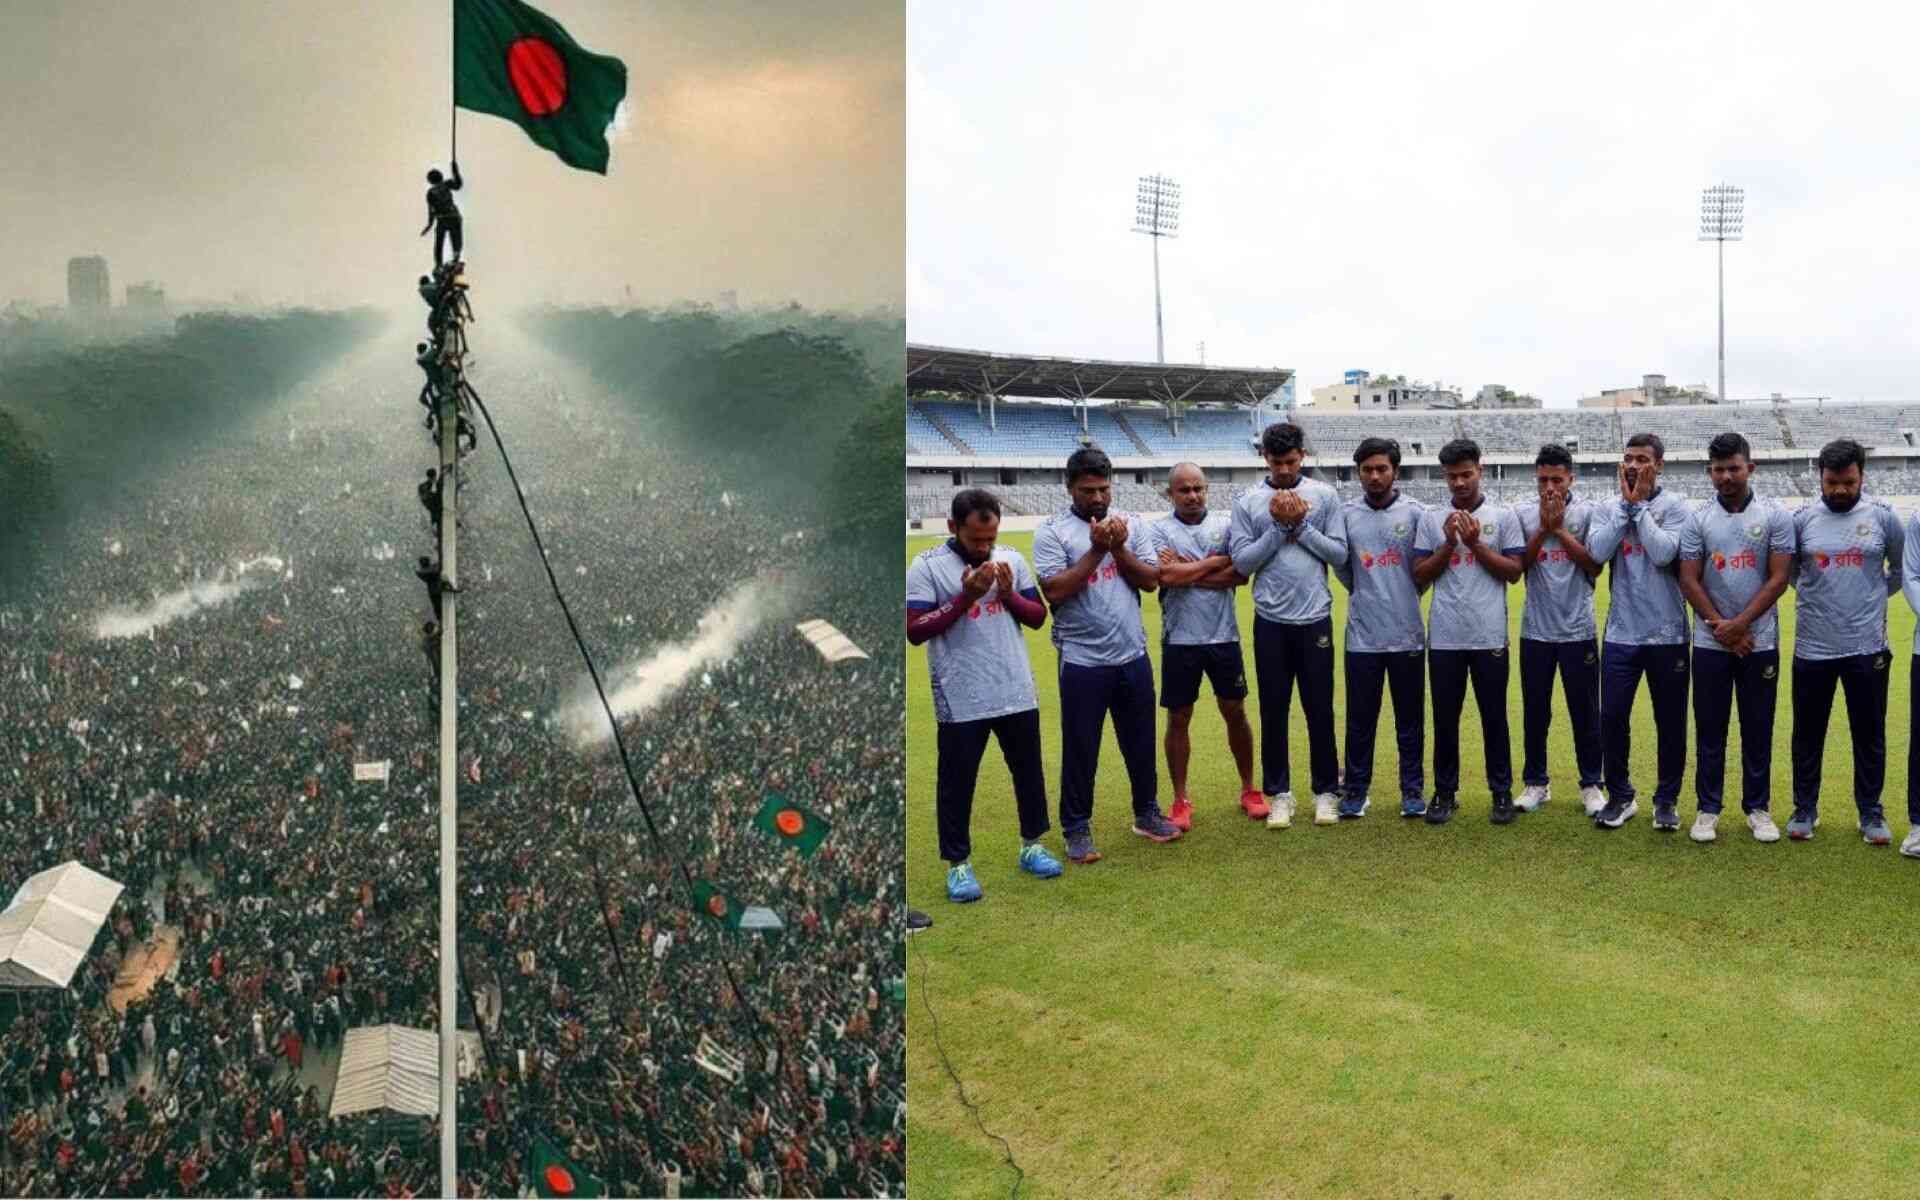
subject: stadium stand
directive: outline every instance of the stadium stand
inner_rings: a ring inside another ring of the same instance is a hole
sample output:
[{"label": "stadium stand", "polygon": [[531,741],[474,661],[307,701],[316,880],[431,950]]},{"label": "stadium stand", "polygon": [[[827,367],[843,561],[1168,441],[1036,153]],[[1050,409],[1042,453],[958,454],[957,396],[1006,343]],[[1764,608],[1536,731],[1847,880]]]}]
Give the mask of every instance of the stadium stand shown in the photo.
[{"label": "stadium stand", "polygon": [[1152,453],[1158,455],[1175,455],[1197,451],[1230,452],[1250,450],[1254,446],[1255,435],[1246,411],[1189,411],[1182,420],[1180,433],[1176,436],[1163,413],[1150,410],[1129,410],[1124,415],[1127,424]]},{"label": "stadium stand", "polygon": [[956,448],[948,442],[945,436],[928,418],[918,405],[908,404],[907,409],[907,449],[910,453],[933,454],[950,454],[956,452]]}]

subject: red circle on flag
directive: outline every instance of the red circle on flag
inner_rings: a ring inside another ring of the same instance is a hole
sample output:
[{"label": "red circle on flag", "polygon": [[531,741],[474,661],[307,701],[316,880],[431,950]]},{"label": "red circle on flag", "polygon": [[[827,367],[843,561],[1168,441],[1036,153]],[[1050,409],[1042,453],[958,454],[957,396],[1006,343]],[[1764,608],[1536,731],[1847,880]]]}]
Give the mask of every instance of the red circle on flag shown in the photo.
[{"label": "red circle on flag", "polygon": [[510,81],[523,108],[533,116],[545,116],[557,111],[566,101],[567,81],[564,61],[558,51],[548,42],[537,37],[523,37],[510,44],[507,53],[507,66]]},{"label": "red circle on flag", "polygon": [[707,906],[710,913],[717,918],[724,918],[728,910],[725,898],[719,895],[712,895],[709,900]]},{"label": "red circle on flag", "polygon": [[804,824],[804,819],[798,811],[790,808],[781,810],[776,816],[775,821],[777,827],[782,834],[789,837],[799,836]]},{"label": "red circle on flag", "polygon": [[572,1174],[561,1164],[550,1164],[545,1168],[544,1177],[548,1190],[558,1195],[571,1195],[576,1188]]}]

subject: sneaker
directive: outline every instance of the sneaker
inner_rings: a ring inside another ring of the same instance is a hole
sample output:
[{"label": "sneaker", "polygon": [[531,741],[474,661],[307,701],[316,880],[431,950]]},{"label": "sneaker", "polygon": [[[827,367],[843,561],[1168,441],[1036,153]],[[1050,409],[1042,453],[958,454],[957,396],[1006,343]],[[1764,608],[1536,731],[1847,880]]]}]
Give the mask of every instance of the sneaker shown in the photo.
[{"label": "sneaker", "polygon": [[1248,818],[1258,820],[1267,818],[1270,810],[1267,799],[1259,789],[1248,789],[1242,792],[1239,802],[1241,808]]},{"label": "sneaker", "polygon": [[1716,829],[1719,813],[1711,811],[1699,811],[1688,835],[1695,843],[1708,843],[1717,839]]},{"label": "sneaker", "polygon": [[1514,802],[1514,806],[1521,812],[1533,812],[1550,800],[1550,788],[1546,785],[1530,785],[1524,788]]},{"label": "sneaker", "polygon": [[1864,841],[1870,846],[1885,846],[1891,843],[1891,834],[1883,816],[1877,814],[1861,821],[1859,827]]},{"label": "sneaker", "polygon": [[1510,824],[1517,816],[1518,810],[1512,797],[1504,795],[1494,795],[1489,819],[1492,824],[1501,825]]},{"label": "sneaker", "polygon": [[1155,806],[1145,814],[1136,817],[1132,829],[1134,833],[1156,843],[1166,843],[1177,839],[1182,836],[1179,828],[1171,823]]},{"label": "sneaker", "polygon": [[1810,840],[1819,823],[1818,813],[1796,808],[1786,829],[1790,840],[1801,841]]},{"label": "sneaker", "polygon": [[1168,821],[1184,833],[1190,831],[1192,827],[1192,804],[1184,797],[1177,797],[1167,817]]},{"label": "sneaker", "polygon": [[1039,842],[1023,845],[1018,858],[1019,869],[1038,878],[1049,879],[1060,876],[1063,872],[1063,866]]},{"label": "sneaker", "polygon": [[1423,798],[1417,796],[1403,797],[1400,809],[1400,815],[1404,818],[1416,818],[1424,815],[1426,811],[1426,804]]},{"label": "sneaker", "polygon": [[947,893],[949,901],[957,903],[965,903],[979,900],[984,895],[969,863],[961,863],[950,868],[947,879]]},{"label": "sneaker", "polygon": [[1321,793],[1314,796],[1315,808],[1315,825],[1331,825],[1336,823],[1339,819],[1337,810],[1338,802],[1336,797],[1331,793]]},{"label": "sneaker", "polygon": [[1067,856],[1069,861],[1077,865],[1088,865],[1100,860],[1102,856],[1095,847],[1089,831],[1067,836]]},{"label": "sneaker", "polygon": [[1911,828],[1909,833],[1900,845],[1900,853],[1905,856],[1916,858],[1920,858],[1920,824],[1916,824]]},{"label": "sneaker", "polygon": [[1370,803],[1370,797],[1366,796],[1356,797],[1344,797],[1339,800],[1337,808],[1337,815],[1340,820],[1358,819],[1366,816]]},{"label": "sneaker", "polygon": [[1637,814],[1637,801],[1630,799],[1624,802],[1610,801],[1594,819],[1597,827],[1616,829],[1621,827]]},{"label": "sneaker", "polygon": [[1424,814],[1425,821],[1430,824],[1439,825],[1449,821],[1457,809],[1457,801],[1453,796],[1437,795],[1427,805]]},{"label": "sneaker", "polygon": [[1656,831],[1665,832],[1677,831],[1679,824],[1679,819],[1676,804],[1670,803],[1663,804],[1656,802],[1654,806],[1653,827]]},{"label": "sneaker", "polygon": [[932,927],[933,922],[930,916],[920,910],[909,908],[906,914],[906,927],[909,934],[920,932]]},{"label": "sneaker", "polygon": [[1583,787],[1580,792],[1584,810],[1588,817],[1596,817],[1607,805],[1607,796],[1603,788],[1596,785]]},{"label": "sneaker", "polygon": [[1756,841],[1766,843],[1778,842],[1780,835],[1780,831],[1768,812],[1763,810],[1747,812],[1746,821]]},{"label": "sneaker", "polygon": [[1270,811],[1266,819],[1267,828],[1288,828],[1291,824],[1295,803],[1292,793],[1288,791],[1268,797]]}]

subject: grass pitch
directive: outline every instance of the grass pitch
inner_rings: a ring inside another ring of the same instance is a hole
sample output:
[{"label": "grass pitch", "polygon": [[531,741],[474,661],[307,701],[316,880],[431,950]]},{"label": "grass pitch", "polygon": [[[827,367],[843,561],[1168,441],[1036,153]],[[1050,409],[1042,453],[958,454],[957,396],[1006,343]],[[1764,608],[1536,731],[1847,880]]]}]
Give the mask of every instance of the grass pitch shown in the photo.
[{"label": "grass pitch", "polygon": [[[1644,687],[1633,720],[1641,814],[1619,832],[1596,831],[1579,808],[1564,706],[1556,689],[1551,803],[1505,828],[1490,826],[1477,718],[1470,698],[1464,719],[1461,812],[1444,828],[1398,818],[1390,708],[1377,741],[1373,811],[1363,820],[1316,828],[1306,792],[1304,722],[1294,706],[1295,825],[1273,832],[1241,815],[1223,724],[1204,688],[1193,725],[1194,832],[1164,847],[1133,837],[1123,764],[1108,731],[1093,827],[1105,860],[1043,883],[1016,871],[1017,827],[1005,765],[989,747],[975,804],[973,861],[986,897],[967,907],[947,903],[933,817],[934,727],[923,649],[909,649],[908,899],[937,922],[911,940],[909,1184],[920,1198],[1008,1195],[1013,1179],[997,1144],[980,1137],[937,1056],[925,1002],[931,998],[943,1045],[990,1129],[1009,1138],[1031,1197],[1841,1197],[1920,1196],[1920,1066],[1913,1034],[1920,969],[1920,863],[1863,844],[1855,829],[1844,700],[1829,730],[1821,827],[1812,843],[1753,843],[1738,813],[1739,722],[1731,730],[1727,805],[1716,844],[1693,844],[1692,733],[1680,833],[1655,834],[1650,819],[1654,730]],[[1912,613],[1892,599],[1887,811],[1897,841],[1904,833]],[[1064,858],[1057,822],[1059,737],[1051,627],[1026,635],[1040,693],[1053,851]],[[1790,810],[1790,678],[1782,684],[1775,730],[1773,813],[1783,827]],[[1256,731],[1250,595],[1237,593]],[[1508,692],[1517,790],[1522,716],[1517,666]],[[1143,607],[1158,680],[1158,598]],[[1792,591],[1781,604],[1785,639],[1792,638]],[[1343,629],[1345,592],[1335,583],[1335,630]],[[1521,590],[1508,601],[1517,646]],[[1002,538],[1030,555],[1031,534]],[[1172,801],[1161,759],[1162,807]]]}]

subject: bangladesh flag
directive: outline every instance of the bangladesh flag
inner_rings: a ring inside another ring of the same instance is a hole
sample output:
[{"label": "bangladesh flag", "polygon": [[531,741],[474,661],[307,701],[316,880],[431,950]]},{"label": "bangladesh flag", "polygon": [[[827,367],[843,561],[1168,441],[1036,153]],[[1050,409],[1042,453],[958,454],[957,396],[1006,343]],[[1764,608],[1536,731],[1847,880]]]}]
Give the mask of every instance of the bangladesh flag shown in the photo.
[{"label": "bangladesh flag", "polygon": [[728,894],[703,879],[694,885],[693,894],[697,911],[731,929],[738,929],[745,912],[745,906]]},{"label": "bangladesh flag", "polygon": [[619,59],[584,51],[555,20],[518,0],[454,0],[454,101],[456,106],[502,117],[521,126],[531,139],[573,167],[605,174],[609,155],[605,132],[627,90],[627,70]]},{"label": "bangladesh flag", "polygon": [[537,1195],[544,1197],[598,1197],[604,1195],[602,1181],[586,1174],[541,1134],[536,1133],[529,1148],[529,1170]]},{"label": "bangladesh flag", "polygon": [[831,826],[825,819],[803,807],[788,801],[777,793],[769,793],[752,823],[784,844],[798,850],[803,856],[811,856],[828,834]]}]

